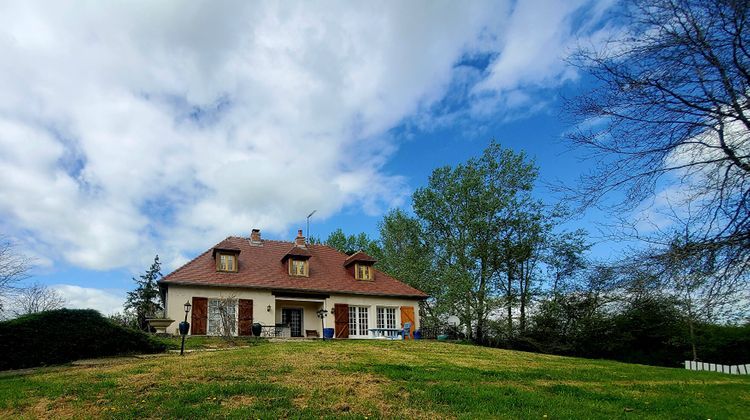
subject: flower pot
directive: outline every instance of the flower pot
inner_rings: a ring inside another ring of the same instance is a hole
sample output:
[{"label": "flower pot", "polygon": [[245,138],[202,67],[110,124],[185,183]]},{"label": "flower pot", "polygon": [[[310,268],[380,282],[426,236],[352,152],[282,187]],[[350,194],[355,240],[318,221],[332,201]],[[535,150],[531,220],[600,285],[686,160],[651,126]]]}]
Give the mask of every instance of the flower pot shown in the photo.
[{"label": "flower pot", "polygon": [[145,320],[149,323],[149,325],[155,329],[157,334],[166,334],[166,330],[174,321],[173,319],[159,318],[149,318]]},{"label": "flower pot", "polygon": [[254,323],[251,328],[253,336],[259,337],[261,334],[262,329],[262,325],[259,323]]}]

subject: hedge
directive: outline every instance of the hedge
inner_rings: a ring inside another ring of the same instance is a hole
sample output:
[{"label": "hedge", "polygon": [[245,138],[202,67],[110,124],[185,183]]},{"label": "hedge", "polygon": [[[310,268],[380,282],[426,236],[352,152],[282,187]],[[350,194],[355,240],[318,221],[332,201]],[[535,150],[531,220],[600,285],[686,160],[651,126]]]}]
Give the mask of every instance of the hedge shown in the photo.
[{"label": "hedge", "polygon": [[156,353],[165,351],[165,344],[156,340],[142,332],[117,325],[104,317],[95,310],[82,310],[62,309],[23,316],[9,321],[0,322],[0,370],[24,368],[65,363],[79,359],[141,353]]}]

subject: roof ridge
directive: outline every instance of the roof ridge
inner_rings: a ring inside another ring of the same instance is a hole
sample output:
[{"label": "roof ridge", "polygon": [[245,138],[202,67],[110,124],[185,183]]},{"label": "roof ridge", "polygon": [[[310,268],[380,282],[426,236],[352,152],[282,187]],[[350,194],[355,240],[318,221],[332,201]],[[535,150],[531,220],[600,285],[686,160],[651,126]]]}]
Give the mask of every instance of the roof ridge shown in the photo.
[{"label": "roof ridge", "polygon": [[337,249],[332,246],[325,244],[322,243],[318,244],[309,244],[312,246],[320,247],[329,249],[332,251],[342,255],[348,257],[348,254]]}]

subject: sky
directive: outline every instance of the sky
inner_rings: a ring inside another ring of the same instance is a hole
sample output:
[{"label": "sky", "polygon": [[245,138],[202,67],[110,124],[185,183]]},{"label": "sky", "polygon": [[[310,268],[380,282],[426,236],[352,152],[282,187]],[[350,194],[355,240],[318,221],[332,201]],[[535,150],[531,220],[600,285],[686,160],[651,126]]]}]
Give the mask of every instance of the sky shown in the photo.
[{"label": "sky", "polygon": [[[551,182],[573,183],[588,167],[561,137],[571,126],[561,115],[561,99],[590,88],[590,81],[564,61],[577,46],[596,46],[621,29],[612,18],[614,0],[521,1],[295,2],[197,1],[185,2],[0,2],[0,232],[36,261],[31,280],[55,288],[72,307],[89,307],[108,313],[120,310],[126,291],[134,287],[131,278],[145,271],[158,253],[165,275],[229,235],[248,236],[251,228],[260,228],[264,238],[291,240],[311,210],[310,234],[324,239],[334,229],[377,236],[377,222],[392,208],[410,209],[410,196],[438,166],[457,164],[480,154],[492,139],[517,151],[525,151],[541,168],[536,195],[550,203],[557,199],[545,186]],[[570,223],[569,228],[584,227],[594,233],[602,215],[591,212]],[[603,241],[594,248],[599,257],[608,257],[618,246]]]}]

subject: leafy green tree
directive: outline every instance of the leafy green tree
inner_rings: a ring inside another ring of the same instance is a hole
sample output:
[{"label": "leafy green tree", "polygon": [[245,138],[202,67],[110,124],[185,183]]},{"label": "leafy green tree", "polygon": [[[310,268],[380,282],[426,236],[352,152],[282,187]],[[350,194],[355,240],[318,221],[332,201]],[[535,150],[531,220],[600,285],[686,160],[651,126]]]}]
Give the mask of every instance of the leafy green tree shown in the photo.
[{"label": "leafy green tree", "polygon": [[496,293],[504,270],[508,268],[509,243],[513,243],[514,222],[533,200],[530,193],[537,175],[537,169],[534,164],[528,161],[523,153],[516,153],[492,141],[482,156],[453,167],[446,166],[433,171],[427,186],[419,189],[413,194],[413,205],[415,213],[422,223],[428,244],[434,249],[436,269],[445,288],[444,298],[452,304],[464,324],[469,327],[470,337],[482,342],[485,338],[488,316],[498,308],[501,302]]},{"label": "leafy green tree", "polygon": [[587,243],[585,230],[580,229],[572,232],[565,232],[551,237],[547,245],[547,250],[544,260],[551,282],[550,289],[550,293],[553,297],[566,290],[567,287],[574,276],[586,267],[587,263],[584,255],[590,248],[590,244]]},{"label": "leafy green tree", "polygon": [[613,329],[608,349],[610,353],[601,356],[616,358],[633,363],[642,363],[669,366],[678,366],[684,362],[686,351],[687,334],[684,322],[673,298],[654,294],[636,299],[629,302],[621,313],[613,317]]},{"label": "leafy green tree", "polygon": [[136,289],[127,293],[126,301],[124,306],[126,310],[135,312],[138,327],[143,330],[149,330],[149,326],[146,319],[158,316],[164,308],[157,281],[163,275],[160,271],[161,266],[158,255],[156,255],[152,264],[148,270],[137,279],[133,277],[133,280],[137,285]]},{"label": "leafy green tree", "polygon": [[431,297],[421,305],[423,323],[437,322],[439,316],[449,312],[449,308],[445,307],[443,298],[444,288],[433,267],[433,259],[434,251],[427,240],[419,220],[408,215],[400,209],[395,209],[386,214],[379,224],[380,238],[380,255],[378,255],[378,269],[385,272],[414,287],[427,293]]},{"label": "leafy green tree", "polygon": [[360,250],[376,258],[380,253],[380,248],[376,240],[371,239],[367,234],[362,232],[357,235],[346,235],[341,228],[339,228],[329,234],[328,238],[323,243],[347,254],[352,254]]}]

